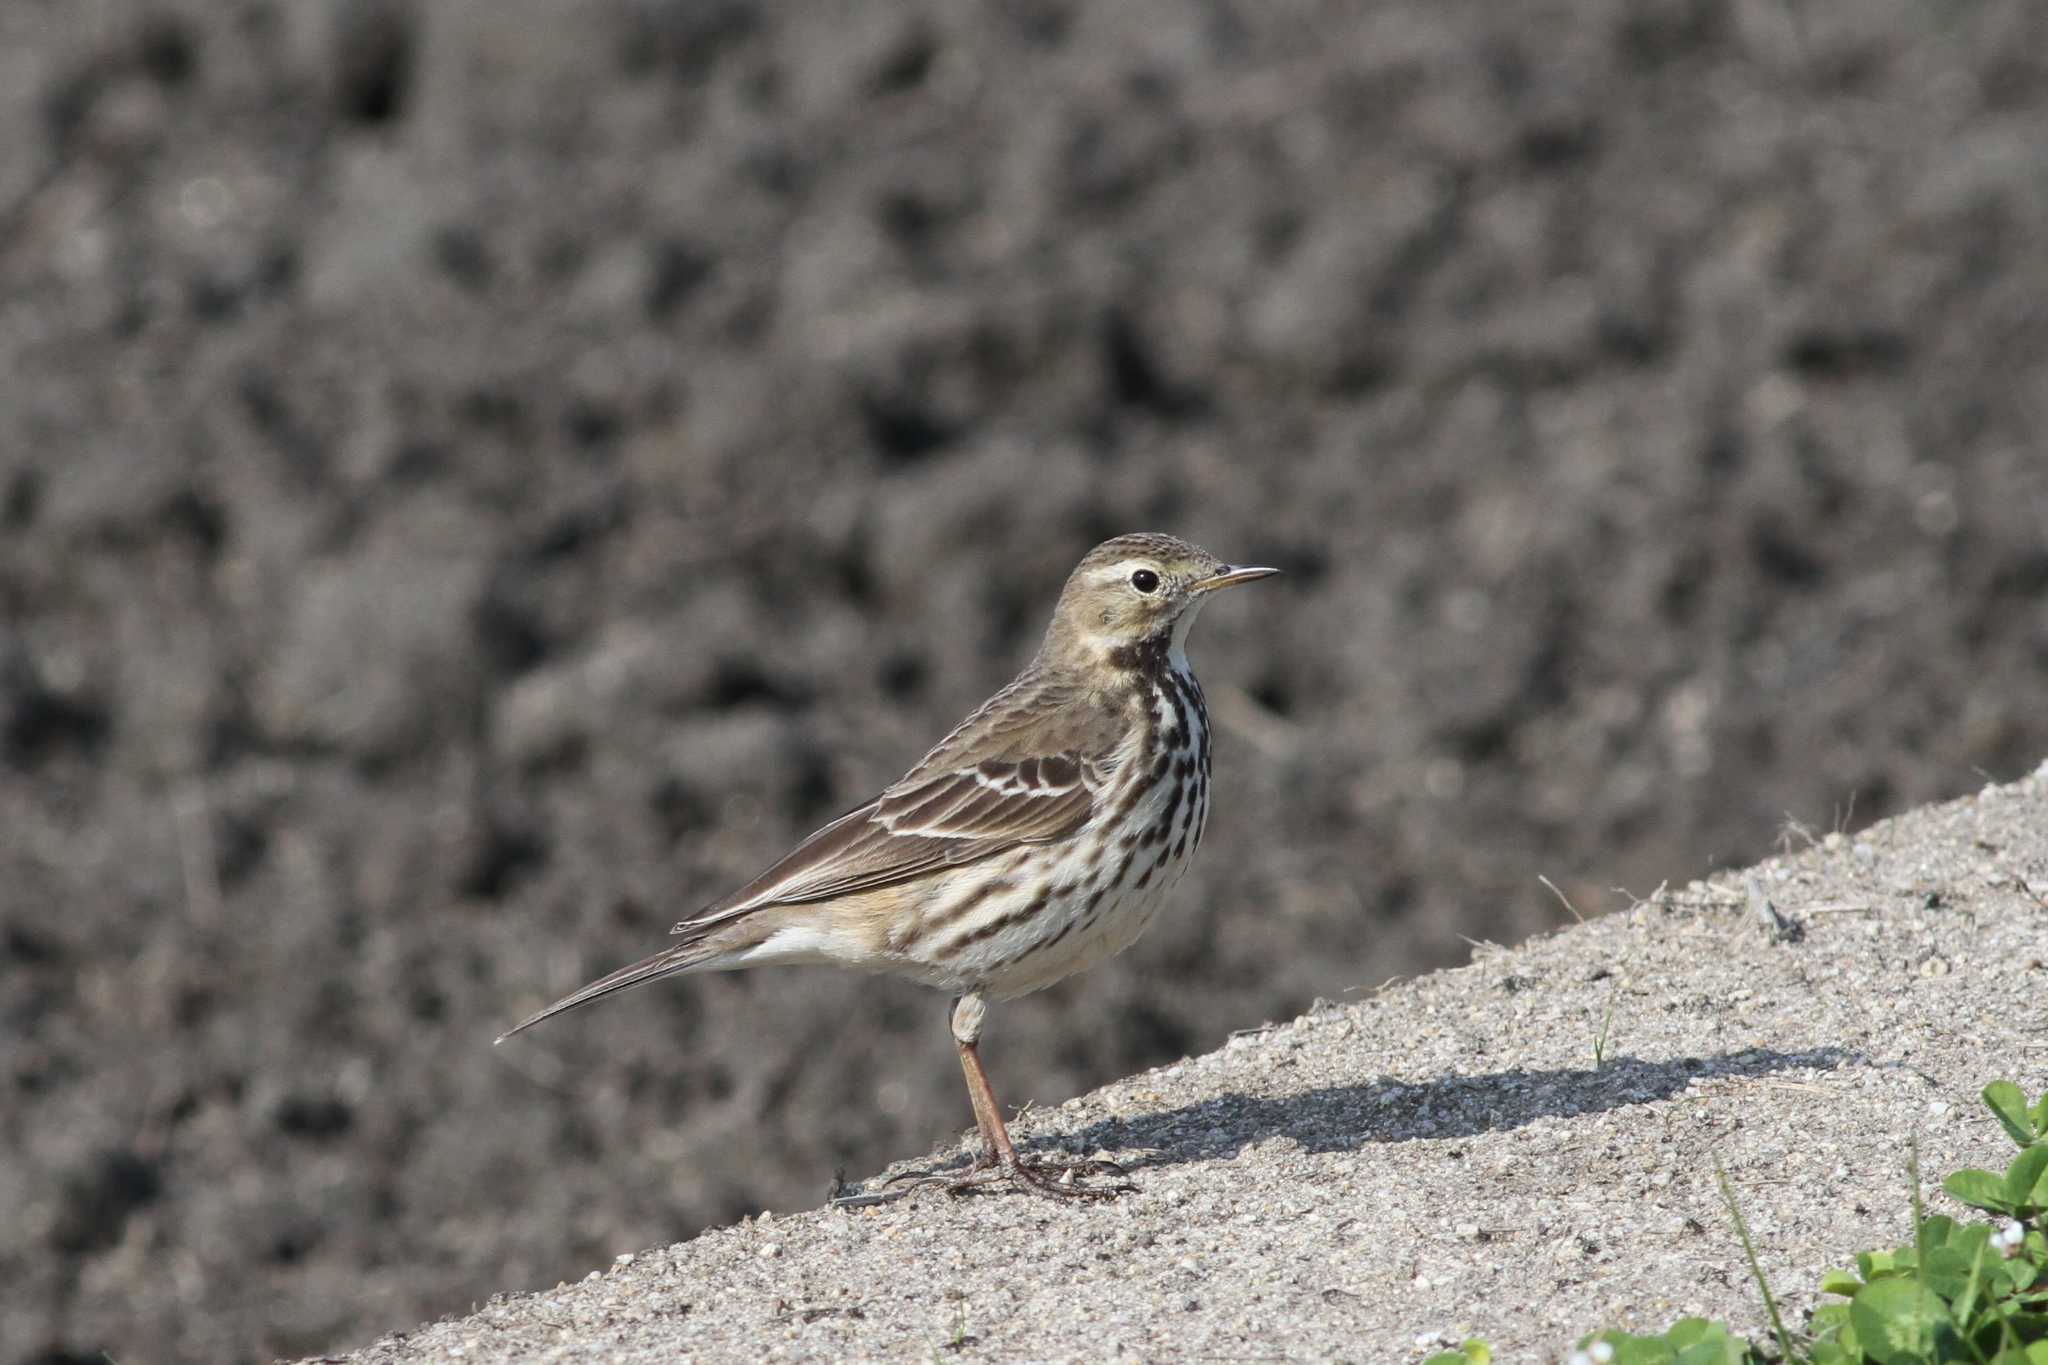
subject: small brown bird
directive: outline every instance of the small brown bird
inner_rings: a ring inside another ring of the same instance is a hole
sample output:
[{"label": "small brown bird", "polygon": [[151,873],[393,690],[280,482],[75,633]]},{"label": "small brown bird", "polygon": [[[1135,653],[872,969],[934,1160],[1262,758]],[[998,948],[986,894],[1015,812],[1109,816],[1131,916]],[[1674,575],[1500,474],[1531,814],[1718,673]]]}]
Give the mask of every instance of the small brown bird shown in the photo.
[{"label": "small brown bird", "polygon": [[1095,1163],[1070,1168],[1019,1159],[977,1054],[985,997],[1008,999],[1039,990],[1122,951],[1143,932],[1187,867],[1202,836],[1209,807],[1210,736],[1203,696],[1184,651],[1188,630],[1211,592],[1273,575],[1275,568],[1233,567],[1177,537],[1142,533],[1116,537],[1091,550],[1068,578],[1036,658],[881,795],[821,828],[755,880],[672,929],[680,942],[549,1005],[499,1038],[628,988],[681,973],[776,964],[830,964],[906,976],[955,995],[949,1020],[985,1151],[964,1177],[943,1182],[956,1191],[995,1181],[1053,1195],[1099,1196],[1110,1191],[1075,1184],[1073,1175],[1103,1169]]}]

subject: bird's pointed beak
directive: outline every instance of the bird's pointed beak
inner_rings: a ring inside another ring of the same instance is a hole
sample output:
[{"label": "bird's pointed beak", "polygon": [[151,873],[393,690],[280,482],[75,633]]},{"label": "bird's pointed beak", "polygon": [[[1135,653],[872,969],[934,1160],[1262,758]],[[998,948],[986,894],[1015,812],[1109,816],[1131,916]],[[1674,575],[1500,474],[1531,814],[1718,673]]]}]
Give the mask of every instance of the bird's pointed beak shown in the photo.
[{"label": "bird's pointed beak", "polygon": [[1219,572],[1194,582],[1191,587],[1194,592],[1202,594],[1274,576],[1281,572],[1278,568],[1245,566],[1228,566]]}]

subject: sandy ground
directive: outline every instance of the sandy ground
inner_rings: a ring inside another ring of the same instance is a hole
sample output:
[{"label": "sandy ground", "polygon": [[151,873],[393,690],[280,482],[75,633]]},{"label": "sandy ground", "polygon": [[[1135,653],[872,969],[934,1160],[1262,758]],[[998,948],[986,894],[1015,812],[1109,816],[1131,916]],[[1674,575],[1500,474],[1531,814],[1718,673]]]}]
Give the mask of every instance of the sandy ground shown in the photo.
[{"label": "sandy ground", "polygon": [[[1558,1358],[1581,1333],[1608,1326],[1658,1332],[1682,1315],[1725,1317],[1751,1335],[1766,1328],[1714,1175],[1725,1169],[1775,1291],[1793,1317],[1813,1307],[1821,1272],[1908,1238],[1907,1145],[1915,1141],[1930,1182],[1958,1166],[2000,1164],[2007,1141],[1975,1098],[1984,1082],[2007,1076],[2036,1094],[2048,1079],[2048,764],[2033,777],[1654,898],[1632,910],[1508,950],[1481,946],[1471,962],[1235,1038],[1221,1050],[1136,1076],[1022,1120],[1038,1149],[1112,1156],[1130,1168],[1139,1191],[1099,1206],[924,1192],[885,1206],[760,1218],[636,1255],[553,1292],[498,1297],[479,1312],[378,1342],[349,1362],[855,1359],[1400,1361],[1476,1333],[1509,1362]],[[1748,908],[1749,880],[1795,926],[1795,942],[1774,940]]]}]

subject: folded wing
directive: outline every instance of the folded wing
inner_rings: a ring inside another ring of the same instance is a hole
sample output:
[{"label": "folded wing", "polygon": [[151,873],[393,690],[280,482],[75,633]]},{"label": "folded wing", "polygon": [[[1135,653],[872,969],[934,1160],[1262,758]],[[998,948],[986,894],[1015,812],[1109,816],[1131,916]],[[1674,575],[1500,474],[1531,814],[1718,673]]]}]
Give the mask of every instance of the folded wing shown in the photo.
[{"label": "folded wing", "polygon": [[818,830],[755,880],[674,927],[677,934],[700,935],[714,926],[765,907],[811,903],[896,885],[941,869],[966,865],[1024,845],[1054,841],[1077,831],[1089,820],[1118,766],[1129,722],[1119,703],[1082,692],[1076,682],[1047,675],[1035,662],[946,736],[908,773],[880,796]]},{"label": "folded wing", "polygon": [[821,828],[758,878],[699,915],[676,926],[676,933],[693,932],[767,906],[815,902],[894,885],[942,868],[967,864],[1022,845],[1057,840],[1077,830],[1090,819],[1104,774],[1099,765],[1071,752],[1014,759],[985,759],[968,768],[933,771],[925,764],[878,798]]}]

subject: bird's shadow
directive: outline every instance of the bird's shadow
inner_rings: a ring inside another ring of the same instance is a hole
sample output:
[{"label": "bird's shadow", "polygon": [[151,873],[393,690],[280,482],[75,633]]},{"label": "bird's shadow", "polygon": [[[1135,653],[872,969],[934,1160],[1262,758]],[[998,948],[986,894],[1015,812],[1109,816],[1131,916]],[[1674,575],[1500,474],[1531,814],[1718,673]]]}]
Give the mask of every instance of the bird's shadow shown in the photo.
[{"label": "bird's shadow", "polygon": [[1464,1138],[1522,1127],[1544,1118],[1564,1119],[1672,1099],[1699,1080],[1752,1079],[1788,1071],[1833,1069],[1859,1060],[1857,1054],[1833,1046],[1792,1053],[1761,1049],[1657,1061],[1619,1055],[1594,1068],[1504,1071],[1415,1082],[1381,1079],[1346,1085],[1324,1085],[1277,1097],[1230,1092],[1156,1113],[1104,1119],[1072,1133],[1039,1135],[1019,1145],[1029,1155],[1111,1151],[1127,1170],[1230,1159],[1247,1147],[1274,1137],[1289,1137],[1309,1153],[1353,1152],[1370,1144]]}]

